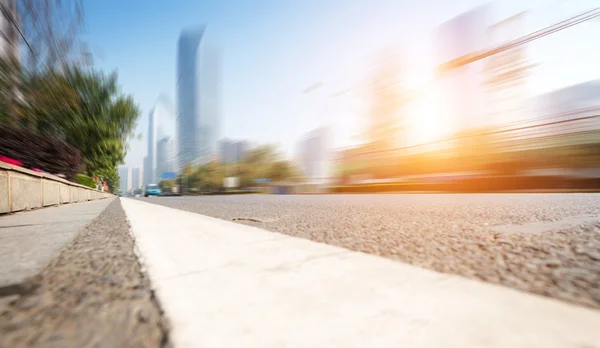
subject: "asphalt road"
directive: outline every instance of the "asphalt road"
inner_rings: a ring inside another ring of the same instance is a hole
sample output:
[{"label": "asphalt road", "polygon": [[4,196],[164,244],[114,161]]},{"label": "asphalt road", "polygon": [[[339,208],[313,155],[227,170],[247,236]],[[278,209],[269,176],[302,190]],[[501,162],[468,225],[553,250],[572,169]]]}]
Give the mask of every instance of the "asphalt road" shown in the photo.
[{"label": "asphalt road", "polygon": [[600,309],[600,194],[390,194],[386,195],[252,195],[185,197],[153,197],[140,200],[215,217],[364,252],[376,254],[442,272],[457,274]]}]

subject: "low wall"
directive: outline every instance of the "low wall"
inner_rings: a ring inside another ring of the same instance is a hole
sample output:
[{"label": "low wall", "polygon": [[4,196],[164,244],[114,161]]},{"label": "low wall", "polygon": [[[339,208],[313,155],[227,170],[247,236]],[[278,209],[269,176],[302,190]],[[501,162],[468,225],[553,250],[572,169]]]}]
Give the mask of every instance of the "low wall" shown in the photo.
[{"label": "low wall", "polygon": [[106,192],[102,192],[76,183],[71,182],[56,176],[44,173],[40,173],[16,166],[0,162],[0,213],[7,213],[61,204],[74,203],[111,197],[112,195]]}]

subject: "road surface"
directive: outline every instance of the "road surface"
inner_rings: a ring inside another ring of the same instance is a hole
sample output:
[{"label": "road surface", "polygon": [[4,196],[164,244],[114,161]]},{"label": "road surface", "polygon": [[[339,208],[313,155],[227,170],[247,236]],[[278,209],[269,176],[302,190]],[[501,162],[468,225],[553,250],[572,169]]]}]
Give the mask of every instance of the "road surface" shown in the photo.
[{"label": "road surface", "polygon": [[393,194],[387,195],[256,195],[139,198],[143,201],[219,218],[359,251],[396,259],[407,263],[441,272],[456,274],[543,295],[594,308],[600,308],[600,194]]}]

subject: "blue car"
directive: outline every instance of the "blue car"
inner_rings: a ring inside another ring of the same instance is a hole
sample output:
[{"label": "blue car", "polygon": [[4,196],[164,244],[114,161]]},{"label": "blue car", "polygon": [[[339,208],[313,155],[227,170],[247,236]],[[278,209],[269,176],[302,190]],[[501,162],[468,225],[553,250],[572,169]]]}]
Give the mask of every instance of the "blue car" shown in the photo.
[{"label": "blue car", "polygon": [[162,193],[161,189],[158,186],[158,185],[151,184],[146,186],[144,196],[146,197],[154,195],[155,196],[161,195]]}]

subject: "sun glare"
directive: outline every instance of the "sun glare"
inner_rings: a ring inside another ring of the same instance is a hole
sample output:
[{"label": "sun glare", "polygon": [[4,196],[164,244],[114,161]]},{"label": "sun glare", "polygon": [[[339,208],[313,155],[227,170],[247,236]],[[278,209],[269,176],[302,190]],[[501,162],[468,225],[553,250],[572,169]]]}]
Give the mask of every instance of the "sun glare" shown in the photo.
[{"label": "sun glare", "polygon": [[406,145],[412,145],[430,142],[441,139],[448,131],[449,127],[447,114],[447,109],[443,108],[444,103],[435,79],[434,70],[427,60],[416,60],[410,71],[406,74],[405,85],[412,97],[405,110],[407,118],[406,123],[407,130],[406,135]]}]

